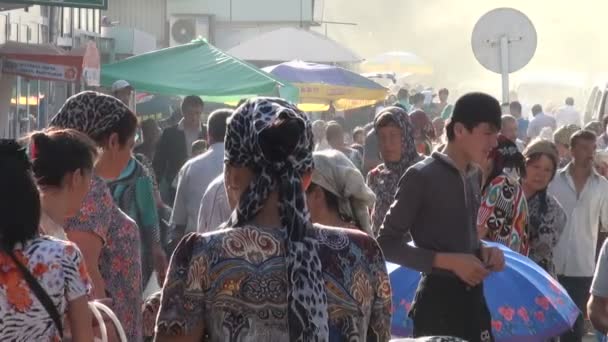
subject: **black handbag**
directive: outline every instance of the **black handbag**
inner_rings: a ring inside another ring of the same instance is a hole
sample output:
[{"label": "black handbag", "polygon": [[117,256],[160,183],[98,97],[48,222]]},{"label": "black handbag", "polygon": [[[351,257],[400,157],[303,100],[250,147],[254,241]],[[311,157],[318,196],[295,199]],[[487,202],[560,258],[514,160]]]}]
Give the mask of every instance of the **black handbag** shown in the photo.
[{"label": "black handbag", "polygon": [[31,273],[16,257],[12,250],[5,251],[8,253],[23,275],[30,288],[35,295],[48,313],[55,324],[61,338],[63,338],[63,329],[61,315],[48,294],[44,288],[40,284],[37,280]]}]

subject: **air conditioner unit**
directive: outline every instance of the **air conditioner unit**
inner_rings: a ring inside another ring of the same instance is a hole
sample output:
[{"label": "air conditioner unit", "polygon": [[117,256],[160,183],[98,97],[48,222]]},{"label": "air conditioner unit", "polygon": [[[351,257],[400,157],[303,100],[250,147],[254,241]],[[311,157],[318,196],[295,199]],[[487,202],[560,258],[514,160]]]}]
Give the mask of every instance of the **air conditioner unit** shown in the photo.
[{"label": "air conditioner unit", "polygon": [[212,42],[211,36],[212,28],[212,16],[208,15],[201,15],[173,14],[170,18],[169,37],[170,35],[170,46],[175,46],[190,43],[191,41],[200,37],[204,38],[211,42]]}]

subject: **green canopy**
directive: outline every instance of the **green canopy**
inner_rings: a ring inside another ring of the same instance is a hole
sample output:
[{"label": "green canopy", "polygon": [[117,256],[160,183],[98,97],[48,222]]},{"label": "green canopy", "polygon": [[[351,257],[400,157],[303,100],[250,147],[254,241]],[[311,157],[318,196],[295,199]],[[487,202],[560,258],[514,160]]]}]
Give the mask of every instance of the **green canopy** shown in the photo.
[{"label": "green canopy", "polygon": [[103,86],[110,87],[116,80],[126,80],[138,91],[169,95],[198,95],[209,101],[225,103],[236,103],[241,99],[258,95],[282,97],[292,102],[297,103],[299,99],[299,90],[290,84],[280,81],[273,76],[247,63],[229,55],[213,46],[201,38],[188,44],[156,51],[132,57],[112,64],[104,65],[101,72],[101,82]]}]

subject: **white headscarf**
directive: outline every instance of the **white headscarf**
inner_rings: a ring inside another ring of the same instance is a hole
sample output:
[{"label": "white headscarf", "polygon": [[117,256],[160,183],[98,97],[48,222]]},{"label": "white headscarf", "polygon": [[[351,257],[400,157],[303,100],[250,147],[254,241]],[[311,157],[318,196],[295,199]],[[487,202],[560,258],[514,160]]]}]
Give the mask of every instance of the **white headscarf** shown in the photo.
[{"label": "white headscarf", "polygon": [[372,236],[371,226],[371,222],[369,214],[369,209],[373,207],[376,198],[372,190],[366,185],[364,177],[357,168],[342,152],[335,150],[315,151],[313,155],[315,165],[312,176],[312,182],[335,195],[339,201],[339,212],[343,215],[355,219],[360,226],[361,230]]}]

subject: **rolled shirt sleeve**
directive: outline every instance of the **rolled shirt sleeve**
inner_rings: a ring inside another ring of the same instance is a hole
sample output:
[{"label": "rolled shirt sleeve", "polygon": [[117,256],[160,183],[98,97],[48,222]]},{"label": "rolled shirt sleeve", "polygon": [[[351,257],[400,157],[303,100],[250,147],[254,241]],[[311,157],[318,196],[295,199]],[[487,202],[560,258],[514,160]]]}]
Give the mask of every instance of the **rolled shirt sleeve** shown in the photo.
[{"label": "rolled shirt sleeve", "polygon": [[592,295],[600,297],[608,298],[608,238],[602,246],[596,267],[590,291]]},{"label": "rolled shirt sleeve", "polygon": [[173,209],[170,221],[171,221],[172,225],[187,225],[187,202],[188,180],[188,176],[187,165],[185,165],[180,171],[178,175],[177,190],[173,207]]}]

